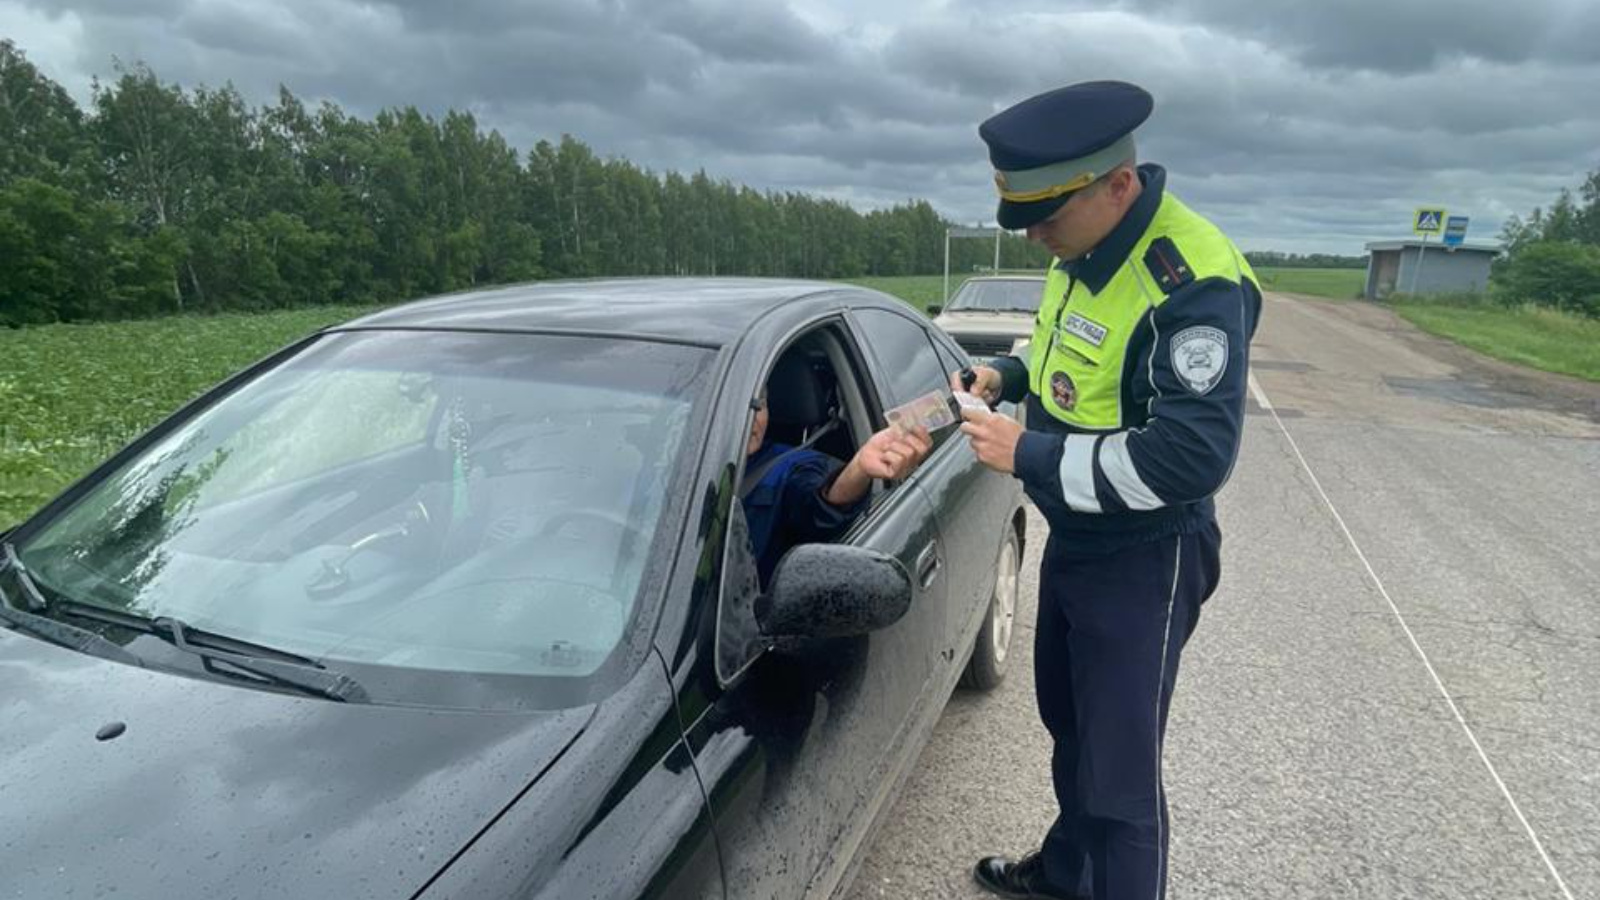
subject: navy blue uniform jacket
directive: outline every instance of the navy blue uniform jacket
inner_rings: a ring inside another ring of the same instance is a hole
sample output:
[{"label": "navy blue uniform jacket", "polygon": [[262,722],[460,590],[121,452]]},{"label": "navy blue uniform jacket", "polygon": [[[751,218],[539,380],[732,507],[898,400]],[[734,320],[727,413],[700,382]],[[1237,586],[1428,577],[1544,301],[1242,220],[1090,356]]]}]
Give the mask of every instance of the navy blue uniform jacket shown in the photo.
[{"label": "navy blue uniform jacket", "polygon": [[[1004,376],[1003,399],[1027,403],[1027,430],[1013,457],[1017,476],[1049,524],[1056,551],[1068,556],[1097,556],[1170,535],[1194,533],[1216,517],[1212,497],[1228,479],[1238,452],[1248,391],[1248,350],[1261,310],[1261,296],[1255,283],[1210,278],[1187,282],[1171,291],[1165,303],[1145,314],[1128,345],[1123,371],[1124,408],[1132,415],[1126,430],[1110,433],[1083,433],[1054,418],[1029,390],[1027,365],[1011,356],[990,363]],[[1129,254],[1151,223],[1165,189],[1165,171],[1148,163],[1138,169],[1145,189],[1121,222],[1090,255],[1078,261],[1057,263],[1096,293],[1103,289],[1122,265],[1145,265]],[[1226,334],[1226,365],[1216,384],[1199,391],[1177,373],[1172,340],[1199,326]]]}]

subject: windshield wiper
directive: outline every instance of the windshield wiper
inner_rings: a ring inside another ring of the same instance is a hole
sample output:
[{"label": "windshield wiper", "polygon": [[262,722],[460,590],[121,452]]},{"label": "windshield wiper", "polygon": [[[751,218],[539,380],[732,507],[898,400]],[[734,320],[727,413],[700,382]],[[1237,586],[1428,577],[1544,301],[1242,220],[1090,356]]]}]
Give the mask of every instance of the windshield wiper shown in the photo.
[{"label": "windshield wiper", "polygon": [[10,569],[14,572],[27,600],[29,612],[41,610],[47,607],[47,603],[30,576],[12,544],[8,542],[3,545],[4,555],[4,563],[0,565],[0,570]]},{"label": "windshield wiper", "polygon": [[197,629],[175,618],[162,616],[152,618],[130,611],[65,599],[59,599],[51,603],[51,610],[73,617],[89,619],[160,636],[177,645],[181,642],[188,645],[185,649],[199,649],[214,650],[238,656],[285,662],[313,668],[323,668],[313,660],[285,651],[256,644]]},{"label": "windshield wiper", "polygon": [[35,636],[53,644],[88,654],[141,667],[145,664],[137,655],[99,634],[46,617],[27,612],[8,605],[8,600],[0,603],[0,619],[15,630]]},{"label": "windshield wiper", "polygon": [[345,674],[333,671],[307,657],[193,628],[173,617],[147,617],[131,612],[68,600],[51,603],[51,608],[67,616],[98,621],[162,637],[178,649],[201,657],[205,671],[235,680],[240,676],[215,667],[218,662],[245,674],[252,680],[342,702],[368,703],[371,698],[360,685]]},{"label": "windshield wiper", "polygon": [[[0,618],[14,630],[32,635],[53,644],[88,654],[136,666],[143,666],[143,661],[136,655],[122,646],[92,631],[74,626],[10,605],[10,597],[0,589]],[[0,571],[10,570],[26,595],[32,609],[39,609],[45,601],[8,542],[4,547],[5,560],[0,563]]]},{"label": "windshield wiper", "polygon": [[29,611],[11,607],[7,598],[0,605],[0,615],[15,628],[72,649],[140,666],[144,663],[137,655],[101,635],[35,612],[47,610],[161,636],[178,649],[202,657],[205,670],[228,678],[238,677],[215,667],[219,662],[246,674],[255,680],[342,702],[370,702],[369,696],[357,682],[308,658],[284,651],[191,628],[176,618],[166,617],[149,618],[135,613],[64,599],[46,601],[10,543],[6,543],[0,570],[10,569],[27,596]]}]

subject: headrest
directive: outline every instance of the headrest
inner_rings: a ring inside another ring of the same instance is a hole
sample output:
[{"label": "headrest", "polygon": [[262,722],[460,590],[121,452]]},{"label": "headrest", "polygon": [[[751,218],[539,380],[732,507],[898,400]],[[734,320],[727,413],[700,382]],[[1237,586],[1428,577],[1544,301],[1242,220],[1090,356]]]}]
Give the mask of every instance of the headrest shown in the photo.
[{"label": "headrest", "polygon": [[822,380],[803,353],[787,352],[778,361],[767,380],[767,393],[769,414],[772,422],[809,428],[824,423],[829,417],[826,392]]}]

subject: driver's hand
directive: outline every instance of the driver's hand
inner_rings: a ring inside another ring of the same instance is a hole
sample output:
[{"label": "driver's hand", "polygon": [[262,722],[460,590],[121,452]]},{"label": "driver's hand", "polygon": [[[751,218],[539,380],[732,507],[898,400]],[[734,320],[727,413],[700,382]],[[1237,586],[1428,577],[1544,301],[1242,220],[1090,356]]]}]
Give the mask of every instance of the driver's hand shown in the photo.
[{"label": "driver's hand", "polygon": [[919,426],[907,433],[894,425],[873,434],[857,453],[854,460],[864,473],[872,478],[898,480],[907,476],[923,462],[931,451],[933,444],[931,437],[926,429]]},{"label": "driver's hand", "polygon": [[971,387],[967,388],[963,385],[960,370],[951,374],[950,379],[952,391],[967,391],[992,406],[1000,402],[1003,385],[1003,380],[1000,371],[987,366],[977,365],[970,367],[976,377]]}]

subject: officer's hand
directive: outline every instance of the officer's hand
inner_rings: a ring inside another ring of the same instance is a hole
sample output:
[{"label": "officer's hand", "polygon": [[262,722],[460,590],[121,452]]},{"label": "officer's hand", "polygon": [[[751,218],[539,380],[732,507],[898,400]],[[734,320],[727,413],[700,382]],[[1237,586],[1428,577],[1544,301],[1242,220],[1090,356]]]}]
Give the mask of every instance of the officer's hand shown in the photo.
[{"label": "officer's hand", "polygon": [[999,371],[988,366],[976,365],[970,368],[976,377],[970,388],[963,386],[960,371],[951,373],[951,387],[953,391],[966,391],[983,400],[991,406],[998,404],[1001,398],[1003,380]]},{"label": "officer's hand", "polygon": [[858,465],[863,473],[873,478],[896,480],[906,477],[928,456],[932,448],[932,440],[927,430],[920,426],[908,433],[892,426],[876,433],[861,447],[853,461]]},{"label": "officer's hand", "polygon": [[980,462],[992,469],[1007,474],[1013,473],[1015,452],[1024,428],[1019,422],[1007,415],[970,409],[962,409],[964,423],[959,428],[968,438]]}]

